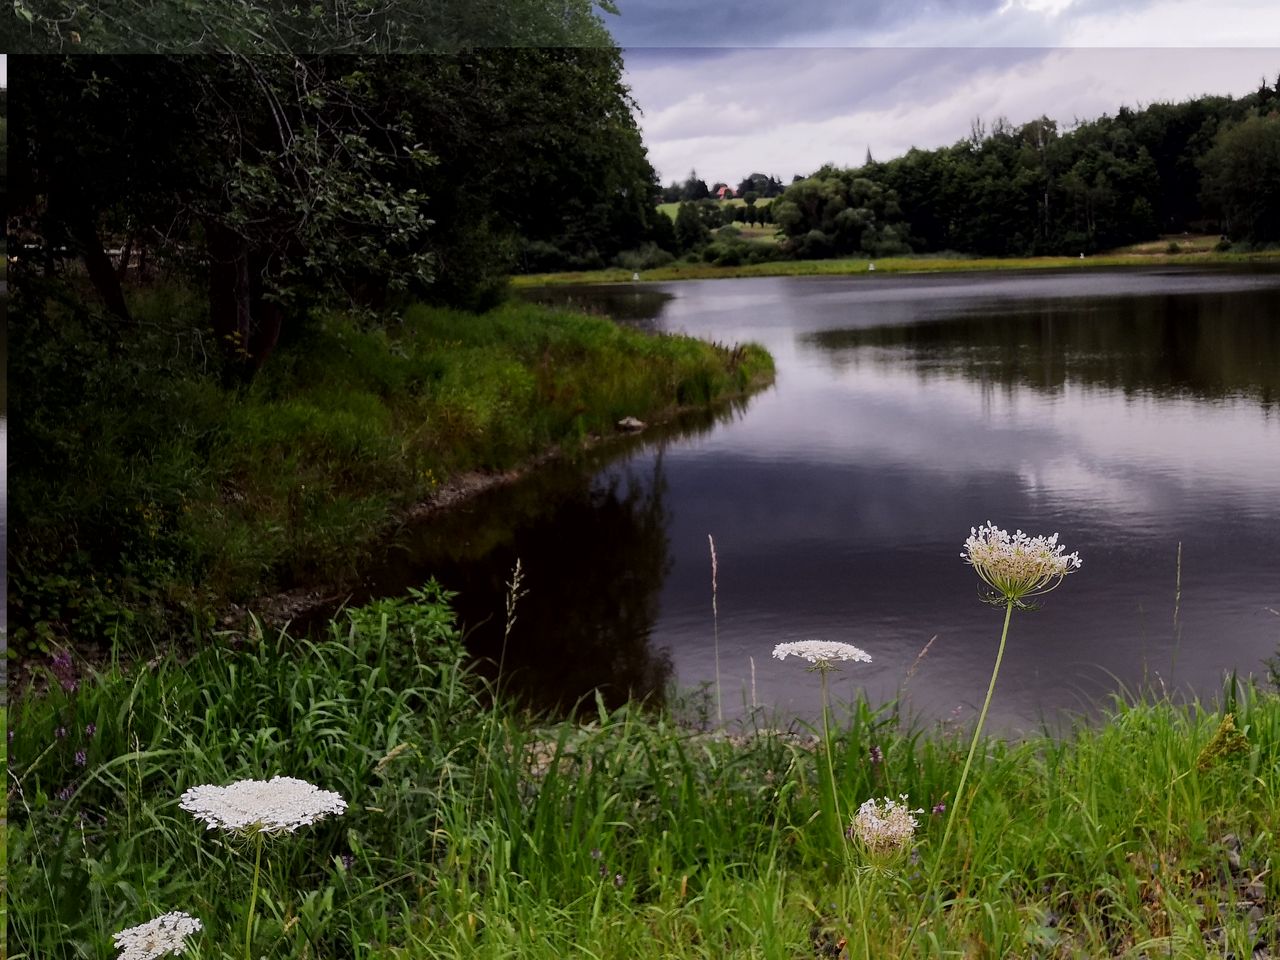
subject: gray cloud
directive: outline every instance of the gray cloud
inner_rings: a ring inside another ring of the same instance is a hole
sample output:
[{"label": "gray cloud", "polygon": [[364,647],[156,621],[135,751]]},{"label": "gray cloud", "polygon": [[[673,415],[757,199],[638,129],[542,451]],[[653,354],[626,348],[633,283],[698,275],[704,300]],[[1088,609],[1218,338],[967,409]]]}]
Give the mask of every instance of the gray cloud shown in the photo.
[{"label": "gray cloud", "polygon": [[830,30],[855,28],[869,36],[927,17],[965,12],[969,15],[997,10],[1003,0],[945,0],[941,2],[886,3],[881,0],[793,0],[784,4],[774,0],[729,0],[717,3],[691,3],[686,0],[620,0],[620,17],[608,20],[614,36],[622,46],[784,46],[789,39]]},{"label": "gray cloud", "polygon": [[838,46],[886,47],[1029,46],[1280,46],[1280,8],[1271,0],[1216,0],[1211,16],[1207,14],[1203,0],[910,0],[906,3],[875,0],[731,0],[712,4],[683,0],[620,0],[620,16],[608,18],[608,26],[623,48],[651,47]]},{"label": "gray cloud", "polygon": [[[620,0],[620,16],[608,20],[613,35],[622,47],[790,46],[885,45],[890,37],[916,36],[913,45],[933,46],[974,43],[1018,42],[1016,36],[1036,34],[1044,43],[1043,28],[1061,30],[1064,21],[1102,11],[1110,15],[1122,12],[1140,12],[1157,0],[908,0],[904,3],[881,0],[739,0],[705,3],[682,0]],[[992,29],[997,23],[1002,29],[1016,24],[1016,30]]]},{"label": "gray cloud", "polygon": [[641,124],[652,160],[665,181],[683,177],[695,166],[705,179],[735,182],[755,170],[789,179],[793,173],[809,173],[826,161],[849,167],[862,161],[868,146],[878,159],[889,159],[914,146],[933,149],[966,137],[975,116],[990,122],[1002,116],[1019,125],[1044,114],[1064,125],[1156,101],[1176,101],[1206,93],[1242,95],[1255,89],[1263,75],[1272,80],[1280,70],[1280,50],[1088,49],[963,48],[959,49],[787,49],[626,50],[627,79],[642,111]]}]

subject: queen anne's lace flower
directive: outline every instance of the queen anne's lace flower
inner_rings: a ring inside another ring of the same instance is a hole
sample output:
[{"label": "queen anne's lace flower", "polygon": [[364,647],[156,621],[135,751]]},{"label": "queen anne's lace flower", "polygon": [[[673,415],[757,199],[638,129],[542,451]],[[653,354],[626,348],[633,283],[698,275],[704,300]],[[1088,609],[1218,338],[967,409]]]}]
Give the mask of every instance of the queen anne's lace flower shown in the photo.
[{"label": "queen anne's lace flower", "polygon": [[862,842],[871,854],[881,855],[897,853],[911,841],[918,823],[914,814],[923,814],[923,810],[910,810],[907,806],[908,795],[900,795],[901,803],[885,797],[882,802],[870,798],[862,804],[853,818],[849,832],[850,836]]},{"label": "queen anne's lace flower", "polygon": [[815,664],[829,664],[839,661],[848,661],[871,662],[872,658],[863,650],[855,646],[841,642],[811,640],[777,644],[773,651],[773,657],[782,660],[791,655],[801,657]]},{"label": "queen anne's lace flower", "polygon": [[186,951],[186,938],[202,929],[202,923],[183,911],[167,913],[143,924],[122,931],[114,935],[115,947],[120,950],[117,960],[150,960],[172,954],[179,955]]},{"label": "queen anne's lace flower", "polygon": [[1046,593],[1058,586],[1066,575],[1082,566],[1078,553],[1065,554],[1065,547],[1057,543],[1058,535],[1030,537],[1019,529],[1012,535],[988,522],[984,526],[973,528],[960,557],[971,565],[980,578],[1005,600],[1014,601]]},{"label": "queen anne's lace flower", "polygon": [[180,807],[206,823],[209,829],[217,828],[248,833],[272,834],[295,831],[298,827],[311,824],[328,814],[341,815],[347,806],[345,800],[335,792],[324,791],[305,781],[288,777],[277,776],[268,781],[244,780],[226,786],[202,785],[190,788],[181,796]]}]

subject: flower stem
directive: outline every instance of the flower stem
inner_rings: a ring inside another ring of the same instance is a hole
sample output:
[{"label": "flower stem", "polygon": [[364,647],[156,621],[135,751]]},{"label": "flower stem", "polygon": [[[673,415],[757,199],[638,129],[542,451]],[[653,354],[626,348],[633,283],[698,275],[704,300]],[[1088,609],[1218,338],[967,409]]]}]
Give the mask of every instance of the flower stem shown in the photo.
[{"label": "flower stem", "polygon": [[872,955],[869,940],[869,926],[870,920],[865,905],[862,888],[862,871],[855,869],[854,877],[860,917],[860,924],[864,948],[864,956],[867,960],[871,960]]},{"label": "flower stem", "polygon": [[844,838],[833,762],[830,732],[827,669],[825,665],[820,669],[821,683],[823,730],[824,734],[824,743],[827,761],[831,794],[834,812],[834,823],[838,848],[844,851]]},{"label": "flower stem", "polygon": [[251,948],[253,923],[257,896],[258,892],[261,860],[263,845],[263,834],[259,831],[255,835],[256,854],[250,901],[246,921],[245,950],[245,960],[252,960]]},{"label": "flower stem", "polygon": [[[964,792],[972,763],[993,695],[1005,648],[1011,617],[1015,604],[1013,598],[1006,601],[1006,610],[1000,642],[986,695],[973,736],[961,777],[949,813],[942,840],[938,848],[925,891],[934,890],[938,875],[951,832],[963,802]],[[908,932],[908,937],[902,956],[907,956],[917,929],[923,916],[926,900],[922,896],[919,910]]]}]

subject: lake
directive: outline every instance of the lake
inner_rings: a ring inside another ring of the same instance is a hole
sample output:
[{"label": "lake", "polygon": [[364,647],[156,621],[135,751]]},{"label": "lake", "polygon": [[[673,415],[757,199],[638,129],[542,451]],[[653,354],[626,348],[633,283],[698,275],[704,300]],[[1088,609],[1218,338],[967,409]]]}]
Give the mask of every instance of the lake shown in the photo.
[{"label": "lake", "polygon": [[[856,643],[874,658],[833,676],[834,697],[902,698],[925,720],[972,719],[986,689],[1003,613],[980,601],[977,578],[959,555],[970,528],[986,521],[1035,533],[1056,533],[1085,563],[1033,612],[1016,612],[991,718],[997,729],[1022,729],[1090,708],[1113,691],[1146,686],[1213,696],[1227,671],[1263,673],[1280,637],[1280,272],[1165,270],[718,280],[532,290],[529,297],[607,312],[625,323],[724,342],[758,340],[777,358],[777,384],[743,403],[692,417],[545,468],[404,533],[368,579],[367,594],[392,594],[434,575],[455,591],[473,651],[502,664],[507,688],[536,706],[568,705],[598,689],[609,704],[714,682],[717,668],[708,534],[716,544],[720,689],[726,718],[756,706],[786,718],[815,715],[819,681],[798,662],[770,659],[775,643],[811,638]],[[503,593],[518,556],[526,590],[503,655]]]}]

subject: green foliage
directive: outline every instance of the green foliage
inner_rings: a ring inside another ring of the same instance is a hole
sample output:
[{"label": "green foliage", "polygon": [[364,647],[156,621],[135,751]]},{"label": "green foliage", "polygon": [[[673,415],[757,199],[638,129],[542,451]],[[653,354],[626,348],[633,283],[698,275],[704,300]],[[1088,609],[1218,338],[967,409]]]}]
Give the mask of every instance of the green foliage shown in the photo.
[{"label": "green foliage", "polygon": [[640,136],[616,47],[501,48],[427,57],[41,57],[20,74],[22,184],[17,205],[50,244],[66,242],[82,256],[104,302],[123,318],[125,308],[115,266],[103,254],[103,246],[130,246],[188,274],[205,273],[227,350],[260,366],[275,344],[273,329],[295,325],[311,303],[342,302],[382,308],[406,295],[479,312],[497,304],[511,271],[601,267],[623,251],[651,243],[674,250],[674,231],[654,207],[657,185]]},{"label": "green foliage", "polygon": [[647,270],[664,266],[672,262],[674,258],[672,254],[653,243],[647,243],[638,248],[621,252],[614,259],[614,264],[619,267],[634,271]]},{"label": "green foliage", "polygon": [[862,175],[862,171],[843,171],[825,166],[811,177],[792,184],[770,207],[774,220],[786,238],[785,249],[796,258],[817,258],[862,253],[878,257],[909,252],[897,196],[894,191]]},{"label": "green foliage", "polygon": [[610,435],[624,415],[656,420],[677,407],[703,405],[744,392],[772,377],[772,362],[759,347],[723,348],[680,337],[654,337],[618,327],[612,321],[513,303],[482,316],[414,305],[387,328],[347,311],[312,311],[305,336],[287,344],[249,387],[226,386],[196,298],[182,288],[155,286],[132,301],[139,328],[125,332],[56,286],[37,299],[38,285],[25,284],[11,317],[12,449],[24,466],[9,479],[15,522],[10,529],[11,625],[14,648],[30,653],[67,640],[105,644],[207,619],[219,605],[298,585],[353,578],[396,511],[424,499],[462,472],[511,468],[557,444],[573,449],[587,434]]},{"label": "green foliage", "polygon": [[315,4],[296,5],[273,0],[235,0],[228,2],[161,0],[73,3],[62,0],[14,0],[14,17],[6,17],[0,35],[5,51],[42,53],[194,53],[223,51],[259,54],[302,53],[451,53],[476,47],[545,46],[599,46],[612,42],[599,13],[617,13],[612,3],[568,2],[547,3],[543,0],[448,0],[424,3],[407,0],[321,0]]},{"label": "green foliage", "polygon": [[1206,198],[1221,212],[1228,237],[1256,244],[1280,241],[1280,114],[1272,113],[1266,116],[1253,115],[1220,131],[1211,149],[1200,163],[1204,178],[1203,188]]},{"label": "green foliage", "polygon": [[[187,909],[206,924],[201,957],[224,957],[241,930],[250,868],[245,857],[178,809],[175,800],[189,785],[279,774],[299,776],[344,795],[348,812],[270,845],[258,952],[294,956],[560,956],[578,949],[602,956],[826,956],[841,940],[850,959],[902,955],[908,919],[923,898],[926,921],[914,954],[1119,956],[1137,943],[1181,957],[1276,946],[1274,855],[1280,804],[1280,698],[1233,688],[1221,710],[1156,701],[1119,702],[1095,723],[1080,722],[1064,736],[983,741],[974,769],[969,812],[937,867],[937,887],[925,890],[944,824],[935,804],[950,804],[964,754],[965,730],[902,725],[895,711],[856,703],[836,708],[830,753],[842,811],[868,798],[903,795],[923,810],[913,865],[866,871],[852,847],[835,855],[819,814],[827,753],[813,731],[748,720],[738,730],[701,734],[632,707],[562,723],[537,722],[489,705],[465,668],[447,594],[430,583],[410,597],[347,612],[316,640],[260,634],[208,638],[187,657],[81,671],[74,690],[50,679],[49,692],[24,691],[15,704],[10,752],[10,947],[14,956],[109,959],[111,933],[168,909]],[[1229,710],[1237,738],[1205,768],[1197,762],[1219,739]]]}]

